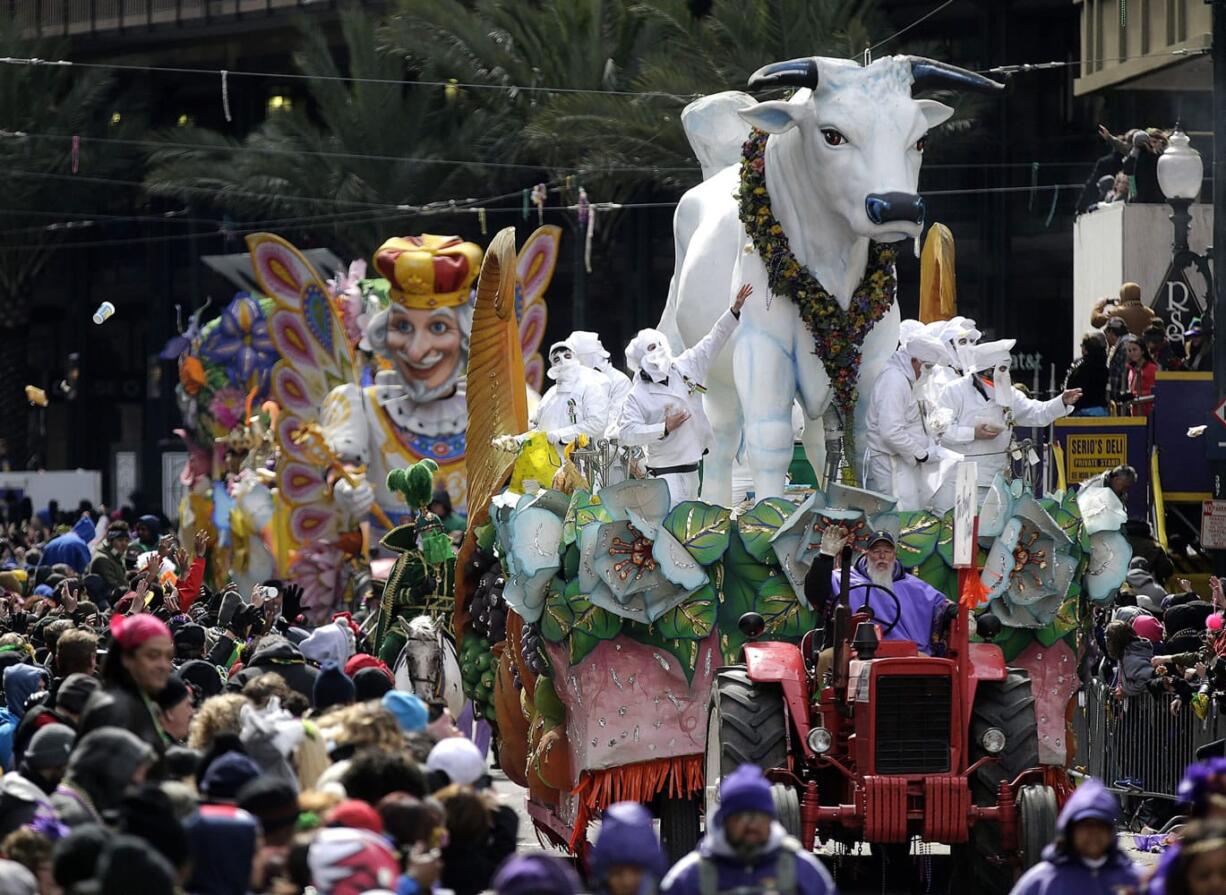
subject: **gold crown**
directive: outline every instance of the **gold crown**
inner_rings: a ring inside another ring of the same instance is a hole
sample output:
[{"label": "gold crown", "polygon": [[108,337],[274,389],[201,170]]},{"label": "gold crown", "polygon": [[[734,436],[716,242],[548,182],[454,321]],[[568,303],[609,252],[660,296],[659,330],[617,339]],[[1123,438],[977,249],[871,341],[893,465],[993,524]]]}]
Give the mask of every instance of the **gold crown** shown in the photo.
[{"label": "gold crown", "polygon": [[459,237],[424,235],[390,238],[375,254],[373,260],[376,270],[390,282],[390,299],[403,306],[423,310],[462,305],[468,301],[472,284],[479,273],[484,251],[476,244],[462,241]]}]

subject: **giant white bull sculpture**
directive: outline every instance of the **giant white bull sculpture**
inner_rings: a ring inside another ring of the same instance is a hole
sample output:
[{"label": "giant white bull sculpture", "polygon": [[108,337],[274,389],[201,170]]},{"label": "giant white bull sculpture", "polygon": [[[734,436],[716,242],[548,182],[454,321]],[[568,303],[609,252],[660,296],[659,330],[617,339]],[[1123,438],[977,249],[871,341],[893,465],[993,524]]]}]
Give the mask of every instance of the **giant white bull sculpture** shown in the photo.
[{"label": "giant white bull sculpture", "polygon": [[[705,463],[703,497],[726,505],[731,499],[731,463],[742,447],[746,448],[758,498],[782,494],[793,445],[792,406],[798,401],[806,419],[804,441],[807,455],[820,474],[826,462],[823,417],[835,394],[825,360],[816,353],[814,337],[791,298],[772,293],[766,264],[742,222],[740,154],[750,126],[767,134],[763,158],[766,194],[795,260],[815,277],[845,313],[864,278],[875,244],[919,237],[925,208],[916,191],[927,131],[948,119],[954,111],[940,102],[912,97],[914,91],[937,88],[997,93],[1004,85],[962,69],[918,57],[897,56],[879,59],[866,66],[845,60],[811,57],[767,65],[750,77],[749,88],[800,87],[789,100],[756,102],[744,93],[730,92],[697,100],[682,114],[687,133],[703,165],[705,181],[684,194],[674,217],[675,269],[660,327],[678,352],[705,336],[742,282],[754,285],[754,299],[746,305],[739,328],[713,368],[704,401],[717,443]],[[856,339],[862,359],[855,382],[865,396],[897,343],[899,314],[891,299],[888,312]],[[855,414],[856,443],[863,447],[863,402]]]}]

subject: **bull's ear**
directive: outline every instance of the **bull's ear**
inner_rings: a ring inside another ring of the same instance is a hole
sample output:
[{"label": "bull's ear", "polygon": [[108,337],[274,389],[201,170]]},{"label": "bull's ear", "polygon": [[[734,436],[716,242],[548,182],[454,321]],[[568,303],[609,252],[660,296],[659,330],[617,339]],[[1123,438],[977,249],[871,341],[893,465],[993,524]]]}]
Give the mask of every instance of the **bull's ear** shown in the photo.
[{"label": "bull's ear", "polygon": [[774,101],[765,101],[738,111],[739,115],[755,128],[771,134],[781,134],[791,129],[801,122],[810,112],[812,106],[808,103],[797,103],[776,100]]},{"label": "bull's ear", "polygon": [[929,128],[934,128],[948,120],[954,113],[954,109],[940,102],[928,99],[915,100],[925,118]]}]

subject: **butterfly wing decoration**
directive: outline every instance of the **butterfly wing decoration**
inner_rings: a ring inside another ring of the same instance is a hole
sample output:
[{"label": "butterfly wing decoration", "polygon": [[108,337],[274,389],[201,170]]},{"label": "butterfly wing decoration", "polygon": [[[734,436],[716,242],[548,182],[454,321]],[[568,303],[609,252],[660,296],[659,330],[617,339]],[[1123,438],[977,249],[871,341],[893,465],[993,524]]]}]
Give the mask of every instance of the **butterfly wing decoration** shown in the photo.
[{"label": "butterfly wing decoration", "polygon": [[[280,452],[276,474],[280,497],[277,554],[281,574],[288,575],[292,562],[295,575],[328,562],[300,563],[294,560],[336,549],[339,516],[326,481],[327,462],[320,455],[319,444],[294,438],[318,422],[322,405],[332,388],[357,381],[354,353],[326,283],[305,257],[284,239],[266,232],[247,236],[254,274],[264,294],[276,303],[269,320],[271,338],[280,358],[273,367],[270,384],[271,397],[280,407],[276,434]],[[309,590],[323,581],[299,581]],[[328,578],[327,587],[335,586],[335,574]]]},{"label": "butterfly wing decoration", "polygon": [[543,340],[547,319],[547,310],[544,296],[551,282],[556,268],[562,231],[559,226],[549,225],[540,227],[531,234],[519,252],[517,261],[516,312],[527,384],[539,394],[543,391],[545,365],[539,350]]}]

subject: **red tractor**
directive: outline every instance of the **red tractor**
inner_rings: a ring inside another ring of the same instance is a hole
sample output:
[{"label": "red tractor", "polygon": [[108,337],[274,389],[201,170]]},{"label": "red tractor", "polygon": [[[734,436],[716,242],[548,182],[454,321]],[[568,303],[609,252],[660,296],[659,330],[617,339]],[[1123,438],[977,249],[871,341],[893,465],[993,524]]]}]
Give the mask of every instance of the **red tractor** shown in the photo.
[{"label": "red tractor", "polygon": [[[1063,770],[1039,767],[1035,703],[1028,674],[1006,667],[1001,649],[990,642],[970,642],[970,613],[960,605],[948,624],[946,658],[926,657],[909,641],[883,639],[897,623],[902,608],[892,590],[873,584],[849,585],[850,551],[844,551],[841,591],[832,618],[833,663],[825,681],[816,680],[822,630],[810,631],[800,644],[752,641],[764,631],[762,616],[750,612],[740,619],[742,631],[752,639],[743,649],[744,664],[720,669],[713,684],[706,751],[706,792],[708,817],[717,801],[719,779],[743,763],[758,764],[772,782],[780,822],[809,849],[824,841],[871,844],[875,855],[906,849],[913,837],[950,846],[963,891],[1008,892],[1017,872],[1033,865],[1054,833],[1057,810],[1056,788]],[[892,619],[873,619],[866,590],[875,587],[885,592],[899,614]],[[1000,631],[999,619],[987,612],[977,619],[979,636],[991,637]]]}]

